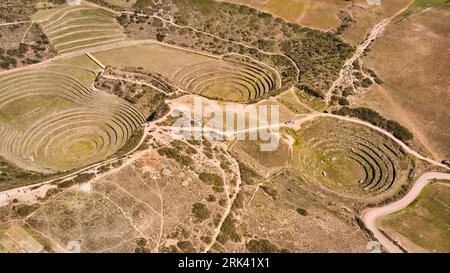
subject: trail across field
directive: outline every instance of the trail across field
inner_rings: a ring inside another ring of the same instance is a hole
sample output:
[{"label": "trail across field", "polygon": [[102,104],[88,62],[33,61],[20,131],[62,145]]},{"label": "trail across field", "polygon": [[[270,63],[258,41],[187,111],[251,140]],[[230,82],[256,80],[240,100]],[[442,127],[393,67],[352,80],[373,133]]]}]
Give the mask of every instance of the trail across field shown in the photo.
[{"label": "trail across field", "polygon": [[16,22],[2,23],[1,22],[0,26],[4,26],[15,25],[27,23],[31,23],[31,21],[20,21]]},{"label": "trail across field", "polygon": [[405,208],[415,200],[426,186],[434,180],[450,180],[450,173],[431,172],[427,172],[418,178],[414,184],[409,192],[401,199],[393,203],[380,207],[368,209],[362,213],[362,220],[366,227],[372,232],[375,237],[383,246],[388,252],[395,253],[399,253],[404,252],[395,244],[380,231],[377,226],[377,220],[384,216],[388,215]]}]

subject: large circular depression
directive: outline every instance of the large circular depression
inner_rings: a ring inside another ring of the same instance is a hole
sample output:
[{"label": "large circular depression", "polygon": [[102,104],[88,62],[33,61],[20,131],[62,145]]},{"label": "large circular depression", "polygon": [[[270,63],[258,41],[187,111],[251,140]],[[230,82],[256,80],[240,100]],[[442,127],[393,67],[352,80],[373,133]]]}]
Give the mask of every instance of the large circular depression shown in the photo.
[{"label": "large circular depression", "polygon": [[187,91],[213,99],[237,102],[245,102],[255,100],[267,94],[271,91],[279,87],[280,80],[275,72],[261,65],[249,63],[225,61],[219,62],[206,62],[184,68],[178,71],[174,77],[174,83],[178,86]]},{"label": "large circular depression", "polygon": [[297,132],[299,141],[294,145],[293,166],[309,179],[337,192],[346,193],[352,196],[383,193],[391,189],[408,168],[408,160],[400,146],[387,137],[362,125],[330,118],[324,118],[304,124],[301,130]]},{"label": "large circular depression", "polygon": [[89,89],[75,78],[53,71],[38,71],[17,73],[0,79],[0,154],[20,167],[33,171],[49,173],[74,169],[85,166],[106,159],[123,147],[136,129],[140,128],[145,120],[144,116],[132,105],[116,97]]}]

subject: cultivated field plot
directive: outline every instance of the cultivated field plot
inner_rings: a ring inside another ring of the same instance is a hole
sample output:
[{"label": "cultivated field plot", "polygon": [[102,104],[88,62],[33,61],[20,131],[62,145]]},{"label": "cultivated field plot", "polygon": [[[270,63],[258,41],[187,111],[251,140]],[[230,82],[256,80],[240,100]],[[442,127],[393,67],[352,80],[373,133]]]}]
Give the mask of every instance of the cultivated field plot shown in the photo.
[{"label": "cultivated field plot", "polygon": [[61,8],[55,11],[53,15],[49,17],[43,25],[44,32],[55,46],[58,52],[62,54],[73,51],[120,41],[125,38],[119,26],[116,22],[114,16],[106,11],[89,7],[81,6]]},{"label": "cultivated field plot", "polygon": [[140,128],[146,118],[130,104],[114,96],[91,90],[86,84],[79,80],[89,78],[94,79],[96,71],[86,70],[75,66],[50,64],[38,69],[26,70],[8,74],[0,78],[0,155],[24,169],[44,173],[50,173],[69,170],[87,165],[104,159],[118,151],[127,141],[136,129]]},{"label": "cultivated field plot", "polygon": [[406,181],[405,172],[409,167],[409,159],[399,146],[389,139],[365,127],[346,122],[329,119],[320,119],[303,125],[302,129],[293,135],[295,139],[292,163],[294,168],[306,177],[344,195],[354,198],[369,194],[376,195],[398,187],[398,181]]},{"label": "cultivated field plot", "polygon": [[406,208],[390,215],[381,220],[381,228],[390,236],[406,249],[413,252],[450,252],[450,185],[449,181],[438,181],[425,187],[420,196]]},{"label": "cultivated field plot", "polygon": [[178,87],[190,92],[210,98],[228,101],[243,102],[254,100],[266,95],[271,91],[279,87],[280,80],[277,74],[269,67],[251,62],[240,62],[232,60],[225,60],[209,55],[204,55],[158,44],[149,42],[149,43],[105,51],[95,52],[92,54],[99,60],[106,65],[111,65],[117,67],[124,67],[128,66],[141,67],[150,71],[154,71],[160,73],[169,79]]}]

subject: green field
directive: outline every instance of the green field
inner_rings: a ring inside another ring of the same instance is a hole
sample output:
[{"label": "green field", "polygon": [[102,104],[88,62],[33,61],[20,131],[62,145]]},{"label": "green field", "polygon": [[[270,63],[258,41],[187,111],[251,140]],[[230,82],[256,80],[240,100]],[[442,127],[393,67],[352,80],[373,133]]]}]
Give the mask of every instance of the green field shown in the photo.
[{"label": "green field", "polygon": [[406,208],[389,216],[385,217],[382,221],[382,227],[385,231],[402,245],[411,251],[450,252],[450,185],[448,181],[441,181],[429,185],[425,188],[417,199]]}]

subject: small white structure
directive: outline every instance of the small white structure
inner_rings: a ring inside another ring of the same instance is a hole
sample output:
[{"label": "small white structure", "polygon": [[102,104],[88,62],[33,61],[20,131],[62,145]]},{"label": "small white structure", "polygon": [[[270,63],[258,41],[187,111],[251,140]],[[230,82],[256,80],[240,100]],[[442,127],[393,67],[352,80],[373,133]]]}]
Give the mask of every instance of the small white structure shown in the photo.
[{"label": "small white structure", "polygon": [[374,6],[378,6],[381,5],[381,0],[367,0],[368,5]]},{"label": "small white structure", "polygon": [[76,6],[74,5],[79,5],[81,4],[81,0],[67,0],[67,2],[69,5]]}]

